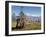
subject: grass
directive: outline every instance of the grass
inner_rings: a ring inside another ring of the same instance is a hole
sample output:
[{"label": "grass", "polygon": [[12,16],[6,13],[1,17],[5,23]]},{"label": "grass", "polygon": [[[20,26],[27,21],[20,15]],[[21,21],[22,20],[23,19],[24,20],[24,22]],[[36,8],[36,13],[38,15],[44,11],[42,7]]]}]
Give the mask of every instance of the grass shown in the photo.
[{"label": "grass", "polygon": [[[28,23],[27,22],[27,26],[26,24],[23,29],[18,29],[21,30],[40,30],[41,28],[41,24],[37,22],[32,22],[32,21]],[[17,30],[15,29],[17,23],[15,22],[17,21],[12,21],[12,28],[15,28],[13,30]]]},{"label": "grass", "polygon": [[17,22],[16,21],[12,21],[12,27],[16,27]]}]

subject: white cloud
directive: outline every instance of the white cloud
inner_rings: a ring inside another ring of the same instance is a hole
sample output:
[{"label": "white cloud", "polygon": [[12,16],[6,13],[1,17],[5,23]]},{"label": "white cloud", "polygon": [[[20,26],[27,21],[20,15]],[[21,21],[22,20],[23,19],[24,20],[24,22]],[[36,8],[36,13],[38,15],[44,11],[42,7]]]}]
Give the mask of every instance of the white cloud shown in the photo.
[{"label": "white cloud", "polygon": [[28,16],[32,16],[39,17],[41,15],[36,15],[28,13],[24,13]]},{"label": "white cloud", "polygon": [[33,15],[31,16],[39,17],[41,15]]},{"label": "white cloud", "polygon": [[27,16],[31,16],[31,14],[30,13],[26,13]]}]

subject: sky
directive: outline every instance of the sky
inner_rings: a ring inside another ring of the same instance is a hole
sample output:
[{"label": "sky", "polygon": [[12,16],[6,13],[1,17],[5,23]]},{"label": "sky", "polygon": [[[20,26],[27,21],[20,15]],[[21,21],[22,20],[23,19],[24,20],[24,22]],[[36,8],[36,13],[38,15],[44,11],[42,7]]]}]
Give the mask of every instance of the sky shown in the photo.
[{"label": "sky", "polygon": [[[41,16],[41,7],[37,7],[31,6],[18,6],[12,5],[12,7],[11,12],[16,14],[15,15],[15,16],[19,16],[19,14],[21,11],[22,10],[25,15],[30,16]],[[22,7],[22,8],[21,9],[21,7]]]}]

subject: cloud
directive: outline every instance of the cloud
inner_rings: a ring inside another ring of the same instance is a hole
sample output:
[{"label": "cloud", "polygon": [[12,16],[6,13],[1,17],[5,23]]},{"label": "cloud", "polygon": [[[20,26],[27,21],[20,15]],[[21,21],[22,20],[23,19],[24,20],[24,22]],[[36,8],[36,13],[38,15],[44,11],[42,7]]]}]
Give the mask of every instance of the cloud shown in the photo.
[{"label": "cloud", "polygon": [[30,16],[32,15],[29,13],[25,13],[25,15]]},{"label": "cloud", "polygon": [[31,16],[39,17],[41,15],[33,15]]},{"label": "cloud", "polygon": [[41,15],[39,15],[35,14],[37,15],[29,13],[24,13],[28,16],[32,16],[39,17]]}]

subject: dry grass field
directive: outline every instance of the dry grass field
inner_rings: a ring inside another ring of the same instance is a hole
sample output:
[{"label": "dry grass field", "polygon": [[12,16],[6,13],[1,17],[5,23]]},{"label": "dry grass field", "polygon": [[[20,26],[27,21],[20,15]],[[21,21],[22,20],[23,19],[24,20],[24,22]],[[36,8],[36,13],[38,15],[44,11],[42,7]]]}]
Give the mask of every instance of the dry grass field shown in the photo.
[{"label": "dry grass field", "polygon": [[[16,27],[17,22],[16,21],[12,21],[12,30],[14,31],[19,30],[23,31],[24,30],[40,30],[41,28],[41,24],[38,22],[33,22],[31,21],[26,24],[28,25],[24,25],[24,28],[20,29],[15,29]],[[13,28],[14,28],[14,29],[13,30]]]}]

